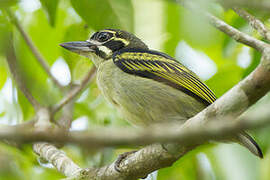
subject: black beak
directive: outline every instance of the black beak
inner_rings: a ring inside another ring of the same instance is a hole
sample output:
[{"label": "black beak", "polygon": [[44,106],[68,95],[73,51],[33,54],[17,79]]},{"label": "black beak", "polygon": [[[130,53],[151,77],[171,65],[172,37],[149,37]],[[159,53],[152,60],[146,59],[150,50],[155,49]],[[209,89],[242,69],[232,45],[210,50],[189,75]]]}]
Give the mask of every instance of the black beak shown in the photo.
[{"label": "black beak", "polygon": [[73,42],[69,42],[58,44],[64,48],[73,52],[79,53],[90,52],[94,52],[97,47],[96,45],[90,42],[86,41],[75,41]]}]

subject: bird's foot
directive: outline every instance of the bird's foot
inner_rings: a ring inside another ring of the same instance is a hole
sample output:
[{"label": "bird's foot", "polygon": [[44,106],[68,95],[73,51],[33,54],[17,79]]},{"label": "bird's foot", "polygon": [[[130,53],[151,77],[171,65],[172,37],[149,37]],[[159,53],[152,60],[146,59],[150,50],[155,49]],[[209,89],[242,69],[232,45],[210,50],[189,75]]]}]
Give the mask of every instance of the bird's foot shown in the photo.
[{"label": "bird's foot", "polygon": [[114,169],[118,172],[120,173],[121,172],[120,167],[121,162],[127,157],[132,154],[138,151],[129,151],[131,152],[126,152],[122,154],[120,154],[114,164]]}]

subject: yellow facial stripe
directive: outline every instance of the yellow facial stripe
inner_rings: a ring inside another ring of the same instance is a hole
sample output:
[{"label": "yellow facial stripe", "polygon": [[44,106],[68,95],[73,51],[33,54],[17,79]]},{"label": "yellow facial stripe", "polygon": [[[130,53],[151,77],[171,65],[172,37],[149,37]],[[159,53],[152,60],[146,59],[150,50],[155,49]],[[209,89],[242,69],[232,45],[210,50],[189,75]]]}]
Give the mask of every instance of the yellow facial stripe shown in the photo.
[{"label": "yellow facial stripe", "polygon": [[116,41],[121,41],[122,42],[127,46],[129,43],[130,42],[126,40],[121,38],[114,37],[113,39]]},{"label": "yellow facial stripe", "polygon": [[100,32],[108,32],[114,34],[116,34],[116,32],[111,30],[103,30]]},{"label": "yellow facial stripe", "polygon": [[113,39],[113,40],[117,41],[121,41],[122,42],[127,46],[129,43],[130,42],[126,40],[121,38],[116,37],[116,33],[118,32],[111,30],[103,30],[99,32],[108,32],[113,34],[113,37],[108,40],[108,41]]}]

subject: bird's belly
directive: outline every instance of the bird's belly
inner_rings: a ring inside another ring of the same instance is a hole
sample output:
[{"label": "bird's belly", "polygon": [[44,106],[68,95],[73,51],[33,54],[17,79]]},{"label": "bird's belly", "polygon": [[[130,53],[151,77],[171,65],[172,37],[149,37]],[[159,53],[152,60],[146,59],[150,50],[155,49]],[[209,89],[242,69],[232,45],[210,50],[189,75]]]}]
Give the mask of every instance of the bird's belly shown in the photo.
[{"label": "bird's belly", "polygon": [[97,75],[97,79],[98,85],[102,93],[109,102],[115,105],[115,107],[119,110],[123,117],[125,119],[137,126],[146,126],[155,123],[178,121],[185,120],[193,116],[206,107],[205,105],[197,101],[197,100],[181,91],[151,79],[144,78],[126,73],[114,65],[111,60],[100,65]]}]

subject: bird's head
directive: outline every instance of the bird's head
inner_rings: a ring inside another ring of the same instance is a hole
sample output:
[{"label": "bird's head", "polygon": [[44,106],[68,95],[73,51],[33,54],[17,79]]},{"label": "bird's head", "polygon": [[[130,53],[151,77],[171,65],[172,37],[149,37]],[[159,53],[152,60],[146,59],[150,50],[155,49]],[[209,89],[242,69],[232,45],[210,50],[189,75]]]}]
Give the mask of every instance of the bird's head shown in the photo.
[{"label": "bird's head", "polygon": [[134,35],[128,32],[122,30],[112,29],[106,29],[94,33],[88,40],[84,41],[80,41],[68,42],[60,44],[60,45],[66,49],[84,56],[91,58],[92,62],[93,60],[96,66],[97,66],[102,62],[107,60],[111,58],[114,53],[119,51],[123,49],[127,49],[131,48],[138,49],[148,49],[147,45]]}]

